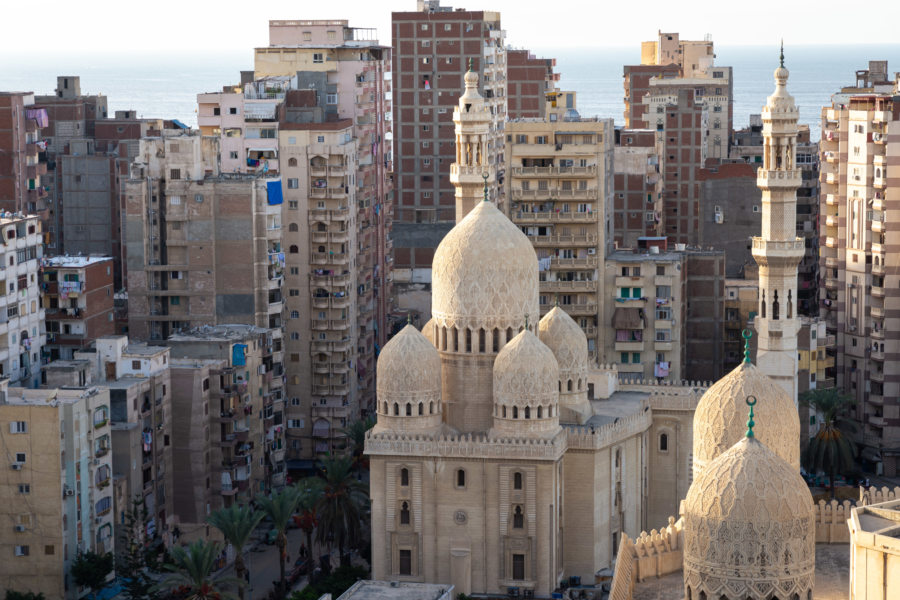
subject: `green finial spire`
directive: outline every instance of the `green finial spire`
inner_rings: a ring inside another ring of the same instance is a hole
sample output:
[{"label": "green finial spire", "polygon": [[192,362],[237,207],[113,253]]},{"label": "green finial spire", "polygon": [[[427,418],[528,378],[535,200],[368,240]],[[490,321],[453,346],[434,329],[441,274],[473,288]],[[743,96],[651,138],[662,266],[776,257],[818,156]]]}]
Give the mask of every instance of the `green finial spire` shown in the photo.
[{"label": "green finial spire", "polygon": [[752,332],[748,329],[744,329],[741,335],[745,341],[744,348],[744,363],[751,364],[750,352],[750,340],[752,337]]},{"label": "green finial spire", "polygon": [[558,307],[559,307],[559,297],[560,296],[556,295],[555,300],[555,306]]},{"label": "green finial spire", "polygon": [[484,201],[487,202],[489,201],[488,185],[487,183],[489,175],[487,172],[484,172],[482,176],[484,181],[483,191],[484,197]]},{"label": "green finial spire", "polygon": [[411,325],[412,321],[411,315],[411,311],[407,313],[407,324],[410,325]]},{"label": "green finial spire", "polygon": [[473,58],[471,57],[469,57],[468,62],[468,71],[473,71]]},{"label": "green finial spire", "polygon": [[754,436],[753,427],[755,426],[754,417],[754,412],[753,407],[757,404],[757,400],[753,395],[746,397],[746,404],[750,407],[749,414],[749,418],[747,422],[748,429],[746,433],[746,438],[753,438]]},{"label": "green finial spire", "polygon": [[784,69],[784,60],[783,41],[783,37],[781,41],[780,62],[780,67]]}]

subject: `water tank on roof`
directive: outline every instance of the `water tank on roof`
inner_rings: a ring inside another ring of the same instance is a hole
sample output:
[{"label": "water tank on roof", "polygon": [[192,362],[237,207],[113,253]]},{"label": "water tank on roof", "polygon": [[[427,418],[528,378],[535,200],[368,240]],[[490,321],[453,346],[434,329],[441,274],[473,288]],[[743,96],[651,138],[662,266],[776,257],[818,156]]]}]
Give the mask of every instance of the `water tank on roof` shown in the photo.
[{"label": "water tank on roof", "polygon": [[569,108],[565,113],[563,119],[565,121],[576,121],[580,120],[580,115],[577,110]]}]

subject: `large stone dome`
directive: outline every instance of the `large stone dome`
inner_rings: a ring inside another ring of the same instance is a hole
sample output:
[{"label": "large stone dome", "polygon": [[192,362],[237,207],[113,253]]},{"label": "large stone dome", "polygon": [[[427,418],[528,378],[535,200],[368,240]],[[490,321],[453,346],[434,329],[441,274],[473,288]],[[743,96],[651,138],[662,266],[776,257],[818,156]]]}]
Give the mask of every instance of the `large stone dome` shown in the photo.
[{"label": "large stone dome", "polygon": [[745,401],[748,396],[754,396],[758,402],[755,408],[760,423],[755,432],[758,439],[800,473],[800,426],[798,412],[793,402],[785,391],[753,364],[744,362],[708,389],[701,399],[694,414],[693,429],[693,475],[695,479],[710,462],[743,438],[746,431],[747,409]]},{"label": "large stone dome", "polygon": [[558,391],[559,369],[552,351],[529,330],[525,329],[503,347],[495,359],[493,370],[494,432],[501,435],[552,434],[558,430],[559,395]]},{"label": "large stone dome", "polygon": [[402,431],[428,429],[439,427],[441,423],[441,363],[439,355],[432,343],[412,325],[407,325],[384,346],[377,360],[377,421],[376,430]]},{"label": "large stone dome", "polygon": [[586,337],[580,326],[563,310],[557,306],[550,310],[539,322],[539,338],[553,353],[559,366],[560,418],[563,422],[573,422],[584,423],[590,416],[591,410],[587,395],[588,350]]},{"label": "large stone dome", "polygon": [[[815,563],[815,516],[812,496],[798,471],[755,438],[744,438],[711,462],[693,482],[684,501],[684,575],[685,597],[766,600],[798,597],[805,600],[813,587]],[[767,399],[761,396],[758,400],[757,408]],[[766,425],[766,419],[759,418],[760,425]]]},{"label": "large stone dome", "polygon": [[439,328],[480,329],[504,331],[508,328],[519,329],[528,317],[537,320],[539,316],[538,291],[538,265],[535,251],[526,236],[490,202],[481,202],[448,233],[437,248],[433,262],[432,283],[432,309],[433,321]]}]

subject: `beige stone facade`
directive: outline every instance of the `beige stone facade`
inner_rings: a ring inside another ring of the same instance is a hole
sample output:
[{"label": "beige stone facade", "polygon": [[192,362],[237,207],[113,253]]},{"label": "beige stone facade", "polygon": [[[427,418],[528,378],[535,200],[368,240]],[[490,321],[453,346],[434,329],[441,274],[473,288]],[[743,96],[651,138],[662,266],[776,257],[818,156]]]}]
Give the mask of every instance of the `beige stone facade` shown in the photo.
[{"label": "beige stone facade", "polygon": [[900,501],[895,500],[868,506],[853,508],[849,522],[851,551],[850,589],[849,600],[887,600],[900,595],[900,541],[897,536],[900,532]]}]

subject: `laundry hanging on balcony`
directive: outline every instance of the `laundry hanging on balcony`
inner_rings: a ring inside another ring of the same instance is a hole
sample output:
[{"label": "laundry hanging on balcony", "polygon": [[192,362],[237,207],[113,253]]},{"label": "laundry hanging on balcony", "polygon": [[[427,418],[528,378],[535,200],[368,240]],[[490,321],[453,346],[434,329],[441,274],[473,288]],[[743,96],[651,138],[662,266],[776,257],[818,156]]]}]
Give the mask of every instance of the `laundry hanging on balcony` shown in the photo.
[{"label": "laundry hanging on balcony", "polygon": [[268,205],[279,205],[283,203],[283,197],[281,181],[280,179],[272,181],[267,181]]},{"label": "laundry hanging on balcony", "polygon": [[248,347],[246,344],[235,344],[233,347],[232,362],[232,366],[246,366],[246,358],[245,354]]}]

